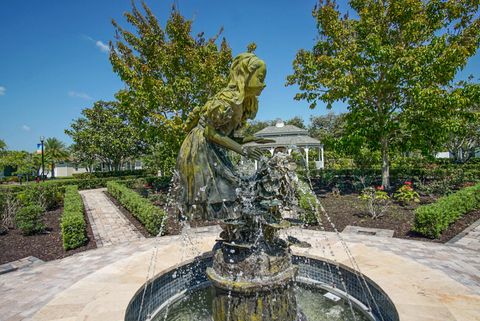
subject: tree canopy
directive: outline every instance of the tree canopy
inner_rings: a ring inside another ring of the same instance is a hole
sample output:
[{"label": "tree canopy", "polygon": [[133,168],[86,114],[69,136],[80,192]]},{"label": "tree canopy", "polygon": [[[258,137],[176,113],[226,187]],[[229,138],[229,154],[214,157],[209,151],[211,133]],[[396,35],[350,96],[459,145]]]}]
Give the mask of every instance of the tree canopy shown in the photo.
[{"label": "tree canopy", "polygon": [[131,12],[124,13],[131,30],[121,27],[117,21],[112,21],[116,31],[116,41],[110,43],[110,60],[115,71],[127,87],[116,95],[121,109],[154,151],[161,154],[158,166],[164,168],[173,167],[176,155],[185,135],[183,127],[189,113],[194,107],[204,105],[208,98],[225,85],[232,57],[231,49],[223,38],[217,46],[217,41],[222,31],[210,38],[206,38],[202,32],[192,37],[192,21],[185,19],[174,7],[164,28],[150,9],[142,1],[143,13],[133,3]]},{"label": "tree canopy", "polygon": [[389,154],[392,150],[413,146],[426,149],[440,142],[442,126],[437,126],[451,115],[452,104],[457,105],[456,98],[460,97],[449,90],[455,75],[467,62],[468,58],[475,54],[480,42],[480,21],[478,16],[479,0],[473,0],[350,0],[350,6],[355,11],[354,15],[342,14],[334,0],[322,0],[312,12],[317,24],[318,40],[311,50],[299,50],[293,63],[294,73],[287,78],[287,85],[298,84],[300,91],[294,98],[298,100],[307,100],[313,109],[322,100],[330,108],[335,101],[347,101],[349,112],[346,116],[346,134],[373,149],[382,150],[383,186],[389,187]]},{"label": "tree canopy", "polygon": [[82,111],[83,117],[75,120],[71,125],[71,129],[65,130],[65,133],[72,137],[74,142],[72,149],[78,160],[87,164],[91,167],[94,161],[99,161],[106,164],[112,170],[119,170],[122,163],[140,156],[143,149],[144,145],[138,134],[137,129],[129,123],[125,114],[119,110],[117,102],[111,102],[97,101],[91,108],[87,108]]}]

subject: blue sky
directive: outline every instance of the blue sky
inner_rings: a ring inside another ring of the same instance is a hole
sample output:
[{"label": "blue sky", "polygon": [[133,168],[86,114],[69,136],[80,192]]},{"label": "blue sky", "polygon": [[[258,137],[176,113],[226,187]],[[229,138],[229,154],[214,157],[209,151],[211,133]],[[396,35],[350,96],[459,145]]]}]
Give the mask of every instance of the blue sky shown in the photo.
[{"label": "blue sky", "polygon": [[[127,26],[122,14],[131,9],[130,0],[96,0],[68,1],[62,0],[34,1],[3,0],[0,12],[0,138],[5,141],[10,149],[34,150],[40,136],[57,137],[70,145],[71,139],[63,133],[73,119],[79,117],[82,109],[90,107],[95,100],[110,100],[123,85],[112,69],[108,59],[107,45],[114,35],[114,29],[111,23],[112,17],[123,26]],[[267,86],[260,98],[260,107],[256,119],[263,120],[279,118],[288,119],[297,115],[307,120],[312,115],[324,114],[328,112],[321,103],[315,110],[310,110],[307,103],[292,100],[297,88],[284,86],[286,77],[292,72],[292,61],[299,48],[311,48],[315,39],[315,25],[311,13],[316,0],[248,0],[240,1],[202,0],[176,0],[180,12],[186,17],[194,20],[194,34],[203,31],[209,36],[214,36],[223,25],[225,35],[235,55],[246,50],[247,44],[253,41],[257,43],[256,54],[268,63]],[[147,3],[163,24],[169,16],[173,1],[147,0]],[[477,77],[480,69],[480,54],[476,54],[458,77],[463,78],[470,73]],[[335,112],[344,111],[346,107],[339,104],[333,107]],[[341,0],[340,6],[347,9],[346,0]]]}]

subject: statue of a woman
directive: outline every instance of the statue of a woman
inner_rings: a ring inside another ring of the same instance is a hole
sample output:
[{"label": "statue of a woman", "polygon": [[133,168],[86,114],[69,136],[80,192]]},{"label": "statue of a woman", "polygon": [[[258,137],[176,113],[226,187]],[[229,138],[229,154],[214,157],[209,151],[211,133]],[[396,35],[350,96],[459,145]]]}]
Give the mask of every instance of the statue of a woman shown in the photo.
[{"label": "statue of a woman", "polygon": [[227,150],[233,151],[243,156],[254,159],[260,159],[261,151],[256,148],[244,148],[242,144],[250,141],[265,142],[265,140],[253,137],[243,138],[235,137],[234,133],[246,124],[247,119],[254,119],[258,109],[258,98],[265,86],[266,64],[252,53],[242,53],[234,59],[231,68],[227,86],[207,101],[204,106],[195,108],[187,121],[187,128],[188,134],[181,147],[177,160],[177,170],[181,187],[179,200],[184,206],[184,215],[190,218],[215,219],[231,217],[230,210],[237,197],[236,190],[240,179],[227,155]]}]

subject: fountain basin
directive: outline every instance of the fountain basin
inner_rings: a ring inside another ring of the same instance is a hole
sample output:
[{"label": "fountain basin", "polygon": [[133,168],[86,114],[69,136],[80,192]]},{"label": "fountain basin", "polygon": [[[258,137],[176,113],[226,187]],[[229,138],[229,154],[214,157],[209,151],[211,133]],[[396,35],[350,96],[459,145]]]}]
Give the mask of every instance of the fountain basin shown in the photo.
[{"label": "fountain basin", "polygon": [[[184,252],[181,236],[168,236],[157,239],[149,239],[115,247],[105,247],[72,256],[62,260],[49,262],[28,272],[42,277],[42,293],[43,302],[33,307],[29,304],[25,311],[31,308],[31,319],[35,321],[70,321],[74,320],[103,321],[117,321],[124,320],[131,302],[145,282],[153,252],[157,249],[155,275],[160,276],[177,267],[182,266],[195,256]],[[447,263],[454,261],[470,271],[475,269],[473,263],[479,256],[472,251],[454,250],[450,246],[391,238],[345,235],[344,238],[364,274],[384,291],[393,302],[401,321],[429,321],[433,320],[458,321],[476,321],[480,312],[480,288],[476,284],[474,279],[468,279],[469,285],[463,285],[460,280],[469,276],[466,274],[462,275],[450,265],[439,265],[437,260],[429,257],[441,255]],[[333,233],[295,229],[288,232],[302,241],[309,242],[312,246],[308,251],[297,247],[291,248],[294,255],[311,256],[322,260],[326,257],[319,243],[315,241],[328,239],[337,260],[346,266],[350,266],[342,248],[338,246],[338,237]],[[218,227],[192,229],[199,253],[211,250],[220,231]],[[29,286],[28,293],[39,290],[30,283],[26,283],[22,274],[22,279],[10,283],[14,290],[5,293],[11,297],[13,292],[28,298],[25,293],[25,283]],[[412,251],[424,255],[421,261],[411,258]],[[16,280],[17,273],[2,276],[6,282],[12,277]],[[71,274],[58,274],[59,267],[62,267]],[[62,278],[64,286],[59,288],[56,280]],[[82,278],[74,277],[81,269]],[[95,272],[82,273],[87,268]],[[45,286],[51,287],[51,291],[45,292]],[[391,249],[404,249],[395,253]],[[79,261],[88,263],[71,265]]]},{"label": "fountain basin", "polygon": [[[373,297],[363,288],[361,282],[353,270],[343,265],[336,265],[326,260],[304,256],[294,255],[291,260],[298,271],[296,282],[301,285],[307,285],[328,291],[344,299],[349,298],[353,305],[369,320],[399,321],[399,317],[395,306],[390,298],[375,282],[364,276]],[[183,265],[173,268],[158,276],[151,282],[140,288],[128,305],[125,316],[125,321],[140,321],[155,320],[170,305],[184,299],[187,295],[191,295],[200,290],[210,287],[212,283],[209,279],[206,272],[213,264],[213,253],[209,252]]]}]

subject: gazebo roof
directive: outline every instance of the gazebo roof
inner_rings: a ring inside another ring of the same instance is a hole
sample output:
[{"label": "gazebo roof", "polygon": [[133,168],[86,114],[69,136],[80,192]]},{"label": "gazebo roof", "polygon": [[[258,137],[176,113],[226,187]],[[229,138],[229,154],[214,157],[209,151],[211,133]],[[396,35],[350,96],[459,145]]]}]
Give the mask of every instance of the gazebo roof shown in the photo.
[{"label": "gazebo roof", "polygon": [[308,135],[308,134],[307,130],[299,128],[295,126],[291,125],[285,125],[282,121],[281,123],[277,122],[278,123],[274,126],[269,126],[255,133],[254,135],[258,137],[280,136],[291,135]]},{"label": "gazebo roof", "polygon": [[253,146],[261,148],[269,148],[294,146],[303,147],[309,146],[312,147],[317,147],[322,146],[321,142],[318,140],[309,136],[307,130],[299,128],[295,126],[291,125],[285,125],[282,120],[278,120],[275,126],[269,126],[261,130],[254,134],[255,136],[274,140],[276,141],[272,143],[260,144],[253,142],[245,144],[245,146]]}]

